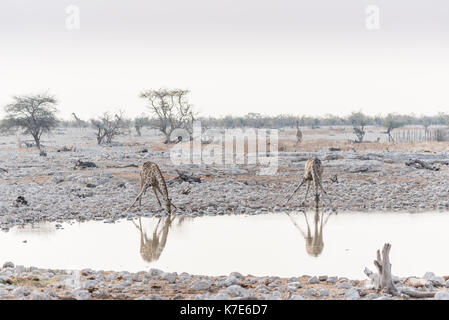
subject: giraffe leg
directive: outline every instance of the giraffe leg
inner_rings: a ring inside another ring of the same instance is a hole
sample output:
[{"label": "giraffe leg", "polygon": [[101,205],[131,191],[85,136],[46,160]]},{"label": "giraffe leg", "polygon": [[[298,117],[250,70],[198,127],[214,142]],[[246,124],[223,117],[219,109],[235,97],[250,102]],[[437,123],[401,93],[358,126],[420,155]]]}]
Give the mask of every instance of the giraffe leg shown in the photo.
[{"label": "giraffe leg", "polygon": [[[140,176],[140,190],[142,191],[144,187],[144,180],[142,176],[142,173]],[[141,206],[141,196],[139,199],[139,206]]]},{"label": "giraffe leg", "polygon": [[161,190],[159,186],[160,185],[156,185],[155,187],[156,189],[161,195],[166,203],[168,202],[169,204],[170,202],[168,198],[168,195],[165,195]]},{"label": "giraffe leg", "polygon": [[160,207],[162,207],[161,203],[158,196],[155,186],[153,186],[153,190],[157,200]]},{"label": "giraffe leg", "polygon": [[128,208],[125,212],[129,211],[135,204],[139,199],[139,203],[140,205],[140,200],[144,190],[142,189],[139,193],[132,205]]},{"label": "giraffe leg", "polygon": [[287,204],[293,196],[299,189],[304,183],[306,181],[303,179],[302,181],[298,186],[289,197],[287,200]]},{"label": "giraffe leg", "polygon": [[303,204],[304,202],[305,204],[307,197],[310,187],[310,185],[311,181],[309,179],[307,183],[307,188],[304,200]]},{"label": "giraffe leg", "polygon": [[319,179],[318,181],[314,181],[315,197],[316,206],[318,206],[319,198]]}]

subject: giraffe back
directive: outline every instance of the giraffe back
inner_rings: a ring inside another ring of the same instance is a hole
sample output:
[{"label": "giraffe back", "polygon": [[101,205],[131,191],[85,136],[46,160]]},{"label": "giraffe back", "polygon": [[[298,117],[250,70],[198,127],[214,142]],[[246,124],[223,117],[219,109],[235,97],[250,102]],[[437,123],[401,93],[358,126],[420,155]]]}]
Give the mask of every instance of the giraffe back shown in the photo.
[{"label": "giraffe back", "polygon": [[168,197],[168,192],[165,180],[157,164],[153,162],[149,161],[146,161],[142,166],[141,173],[141,177],[146,185],[158,185],[165,196]]},{"label": "giraffe back", "polygon": [[140,173],[141,177],[141,184],[144,186],[154,186],[159,188],[164,198],[166,205],[167,211],[171,213],[171,205],[168,193],[166,182],[157,164],[150,161],[146,161],[143,165]]},{"label": "giraffe back", "polygon": [[304,174],[304,179],[307,180],[312,180],[316,183],[318,183],[318,180],[321,180],[323,169],[321,160],[316,157],[311,158],[306,161],[305,165]]}]

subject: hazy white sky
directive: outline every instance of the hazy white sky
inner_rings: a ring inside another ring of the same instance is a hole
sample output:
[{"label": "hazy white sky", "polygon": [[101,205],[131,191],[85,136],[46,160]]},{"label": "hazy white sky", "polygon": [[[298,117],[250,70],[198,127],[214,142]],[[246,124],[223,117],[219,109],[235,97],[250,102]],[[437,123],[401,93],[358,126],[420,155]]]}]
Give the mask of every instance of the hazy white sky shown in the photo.
[{"label": "hazy white sky", "polygon": [[[323,115],[329,113],[344,115],[358,109],[370,114],[394,112],[434,114],[439,111],[449,112],[449,2],[445,0],[374,0],[370,1],[336,0],[240,0],[155,0],[102,1],[1,0],[0,8],[0,106],[9,103],[12,95],[47,90],[59,98],[60,116],[68,118],[73,110],[84,119],[106,112],[124,109],[129,117],[146,112],[146,102],[137,96],[144,88],[179,87],[192,90],[190,100],[203,115],[242,115],[252,111],[267,114]],[[66,29],[66,7],[76,5],[80,11],[80,30]],[[366,5],[379,6],[379,30],[370,30],[366,28]]]}]

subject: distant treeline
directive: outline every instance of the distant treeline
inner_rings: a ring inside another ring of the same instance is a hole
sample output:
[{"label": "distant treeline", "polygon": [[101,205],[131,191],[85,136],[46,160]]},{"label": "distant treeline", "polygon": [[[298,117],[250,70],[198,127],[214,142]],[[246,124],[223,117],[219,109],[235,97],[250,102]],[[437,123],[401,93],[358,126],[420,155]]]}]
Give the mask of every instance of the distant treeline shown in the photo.
[{"label": "distant treeline", "polygon": [[305,127],[332,126],[345,125],[349,126],[358,125],[362,122],[365,125],[383,126],[391,120],[401,124],[401,126],[408,125],[422,125],[427,128],[432,125],[449,125],[449,114],[441,113],[434,116],[423,116],[396,114],[390,114],[383,116],[369,116],[359,112],[354,112],[349,115],[342,117],[334,115],[327,115],[320,117],[286,115],[270,116],[266,116],[256,113],[250,113],[244,116],[227,116],[219,118],[208,117],[199,118],[203,123],[209,127],[214,127],[235,128],[242,127],[271,128],[294,127],[298,120],[299,126]]},{"label": "distant treeline", "polygon": [[[285,115],[269,116],[256,113],[249,113],[243,116],[205,117],[197,117],[196,119],[201,121],[203,126],[209,127],[232,128],[248,127],[261,128],[272,128],[295,127],[298,121],[299,126],[304,127],[335,126],[343,125],[348,126],[360,125],[361,122],[364,125],[384,126],[389,121],[393,120],[402,126],[409,125],[421,125],[427,128],[432,125],[449,125],[449,114],[442,113],[432,116],[419,116],[411,114],[392,114],[372,116],[366,115],[361,112],[353,112],[346,116],[339,116],[329,114],[321,117],[305,116]],[[127,119],[129,126],[132,127],[134,122],[145,120],[145,124],[141,127],[152,127],[157,128],[159,124],[159,120],[151,117],[144,118],[142,116],[134,119]],[[65,127],[75,127],[79,125],[73,120],[61,120],[60,124]]]}]

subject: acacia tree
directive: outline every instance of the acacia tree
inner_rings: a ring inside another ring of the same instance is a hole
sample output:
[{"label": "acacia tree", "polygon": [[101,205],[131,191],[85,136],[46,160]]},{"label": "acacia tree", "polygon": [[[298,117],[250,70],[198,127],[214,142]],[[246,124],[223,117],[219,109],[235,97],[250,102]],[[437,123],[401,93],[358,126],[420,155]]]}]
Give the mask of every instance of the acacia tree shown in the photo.
[{"label": "acacia tree", "polygon": [[158,90],[148,90],[141,93],[140,97],[148,100],[151,113],[159,120],[158,128],[165,136],[165,143],[170,143],[170,136],[173,131],[177,129],[186,129],[191,135],[193,130],[193,123],[195,116],[192,105],[188,101],[187,96],[190,92],[189,90],[175,89],[170,90],[166,89],[160,89]]},{"label": "acacia tree", "polygon": [[349,115],[348,119],[351,123],[353,127],[353,131],[354,133],[357,137],[357,142],[361,143],[363,140],[365,133],[364,127],[367,125],[368,120],[366,116],[360,111],[358,112],[353,112]]},{"label": "acacia tree", "polygon": [[56,115],[57,111],[56,107],[57,101],[54,97],[46,93],[41,94],[16,96],[13,96],[14,102],[5,106],[4,108],[6,115],[5,119],[1,122],[4,129],[22,129],[24,134],[30,134],[33,138],[39,151],[41,150],[41,137],[44,132],[49,132],[58,125],[58,121]]},{"label": "acacia tree", "polygon": [[98,146],[104,142],[108,144],[112,142],[113,138],[119,135],[123,134],[123,130],[126,129],[126,122],[123,118],[123,113],[121,111],[113,116],[110,113],[106,112],[100,117],[97,119],[90,119],[91,124],[96,130],[96,135]]}]

